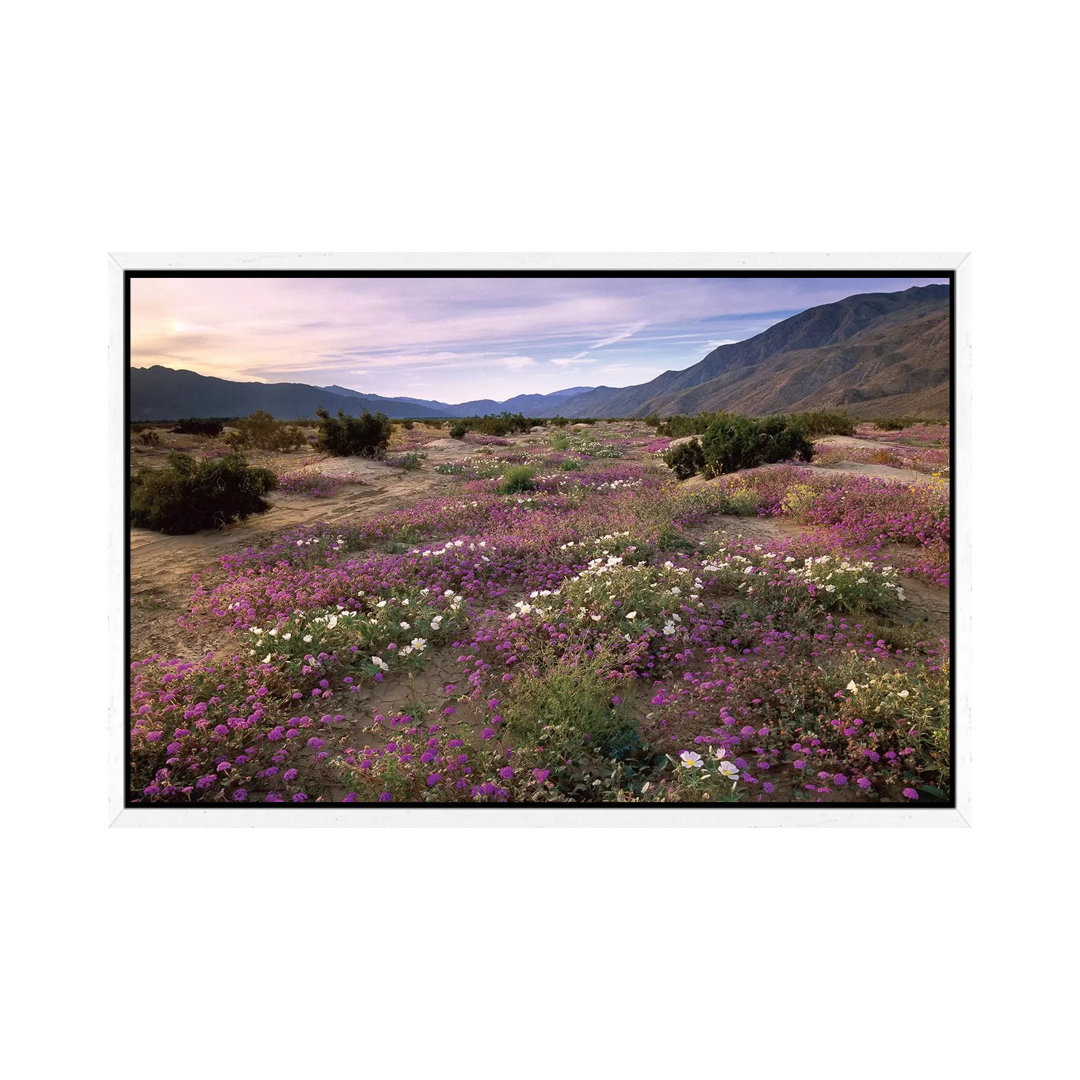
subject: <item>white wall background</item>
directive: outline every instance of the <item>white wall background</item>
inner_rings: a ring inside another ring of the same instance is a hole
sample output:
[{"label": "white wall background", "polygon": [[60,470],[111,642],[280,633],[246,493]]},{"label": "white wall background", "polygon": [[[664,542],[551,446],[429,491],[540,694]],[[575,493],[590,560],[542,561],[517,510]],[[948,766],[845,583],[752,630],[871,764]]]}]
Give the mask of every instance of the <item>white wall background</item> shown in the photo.
[{"label": "white wall background", "polygon": [[[105,3],[22,5],[5,17],[3,261],[5,417],[5,675],[8,983],[15,1075],[60,1076],[90,1067],[152,1075],[605,1075],[695,1071],[800,1076],[1053,1075],[1064,1042],[1065,996],[1054,977],[1076,941],[1063,890],[1076,841],[1063,827],[1074,800],[1075,453],[1062,437],[1076,430],[1076,233],[1072,48],[1062,5],[1036,0],[1019,8],[962,2],[705,4],[565,3]],[[106,831],[103,701],[116,669],[104,646],[105,420],[106,251],[294,251],[974,251],[975,277],[975,828],[967,831]]]}]

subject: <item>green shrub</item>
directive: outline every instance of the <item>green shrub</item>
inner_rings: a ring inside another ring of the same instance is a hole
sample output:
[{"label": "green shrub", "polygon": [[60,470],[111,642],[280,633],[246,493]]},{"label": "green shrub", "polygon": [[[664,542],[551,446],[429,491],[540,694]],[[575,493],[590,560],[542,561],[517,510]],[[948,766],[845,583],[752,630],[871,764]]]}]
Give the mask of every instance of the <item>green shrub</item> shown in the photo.
[{"label": "green shrub", "polygon": [[306,444],[306,439],[300,427],[279,421],[263,410],[258,410],[248,417],[235,420],[235,429],[226,436],[226,443],[234,449],[254,448],[266,451],[286,451],[296,449]]},{"label": "green shrub", "polygon": [[400,421],[400,426],[405,430],[411,430],[414,428],[414,424],[413,420],[407,418]]},{"label": "green shrub", "polygon": [[553,426],[561,428],[566,426],[569,422],[567,418],[560,416],[551,419],[549,422]]},{"label": "green shrub", "polygon": [[468,428],[464,422],[458,421],[451,426],[449,432],[450,437],[456,439],[463,439],[468,432]]},{"label": "green shrub", "polygon": [[834,411],[816,410],[791,415],[787,419],[791,422],[797,423],[805,432],[808,437],[814,438],[826,435],[853,435],[855,430],[855,421],[849,414],[841,410]]},{"label": "green shrub", "polygon": [[691,435],[703,435],[714,421],[729,415],[724,413],[714,412],[706,412],[693,415],[679,415],[668,417],[657,426],[657,435],[673,438],[680,438]]},{"label": "green shrub", "polygon": [[524,491],[532,490],[534,473],[532,469],[526,466],[512,466],[505,471],[498,489],[500,494],[510,494]]},{"label": "green shrub", "polygon": [[316,411],[319,419],[318,448],[334,456],[359,456],[373,458],[382,457],[392,432],[392,423],[381,411],[374,414],[365,409],[360,417],[347,416],[341,411],[333,418],[324,407]]},{"label": "green shrub", "polygon": [[512,414],[507,411],[499,415],[486,415],[482,417],[470,417],[459,420],[455,427],[462,425],[466,431],[473,431],[479,434],[500,437],[516,432],[526,432],[534,425],[534,421],[520,413]]},{"label": "green shrub", "polygon": [[[800,426],[809,438],[830,434],[853,435],[856,421],[842,410],[818,410],[801,413],[775,416],[767,419],[775,421],[782,421],[786,426]],[[691,435],[704,435],[714,424],[733,420],[736,415],[720,411],[669,417],[661,422],[656,417],[646,417],[644,422],[656,424],[658,435],[679,438]],[[753,421],[762,424],[765,420]]]},{"label": "green shrub", "polygon": [[144,446],[151,447],[161,446],[161,437],[160,433],[157,429],[149,428],[139,432],[137,436],[139,443]]},{"label": "green shrub", "polygon": [[704,466],[705,460],[701,445],[695,437],[690,442],[681,444],[665,452],[664,457],[665,462],[672,470],[678,480],[684,480],[700,472]]},{"label": "green shrub", "polygon": [[715,475],[730,473],[764,464],[797,459],[810,462],[813,454],[813,447],[801,426],[790,418],[781,416],[755,420],[739,415],[727,415],[711,424],[701,443],[704,459],[705,470]]},{"label": "green shrub", "polygon": [[560,463],[559,467],[561,471],[581,471],[584,467],[583,463],[579,460],[574,458],[569,458]]},{"label": "green shrub", "polygon": [[173,453],[164,469],[142,471],[133,478],[130,502],[130,518],[133,525],[173,534],[183,534],[225,525],[268,510],[270,506],[264,496],[278,485],[275,474],[266,469],[250,467],[238,454],[201,462],[181,453]]}]

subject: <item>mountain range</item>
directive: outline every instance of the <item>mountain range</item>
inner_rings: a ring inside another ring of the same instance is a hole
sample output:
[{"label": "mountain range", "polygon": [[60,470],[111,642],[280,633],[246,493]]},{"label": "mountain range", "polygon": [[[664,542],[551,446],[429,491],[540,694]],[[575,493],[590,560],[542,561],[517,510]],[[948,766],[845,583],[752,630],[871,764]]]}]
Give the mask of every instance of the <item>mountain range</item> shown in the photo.
[{"label": "mountain range", "polygon": [[950,397],[950,310],[948,285],[929,285],[896,292],[860,294],[798,313],[743,341],[718,347],[688,369],[665,372],[645,384],[621,388],[579,386],[547,394],[522,394],[502,402],[485,399],[454,404],[408,397],[386,397],[337,386],[320,387],[299,383],[236,382],[158,366],[130,369],[130,419],[139,420],[243,416],[261,408],[281,419],[313,418],[317,406],[358,416],[365,408],[395,418],[461,417],[506,411],[541,417],[637,417],[724,409],[754,415],[822,408],[843,408],[862,418],[916,414],[926,418],[948,416]]}]

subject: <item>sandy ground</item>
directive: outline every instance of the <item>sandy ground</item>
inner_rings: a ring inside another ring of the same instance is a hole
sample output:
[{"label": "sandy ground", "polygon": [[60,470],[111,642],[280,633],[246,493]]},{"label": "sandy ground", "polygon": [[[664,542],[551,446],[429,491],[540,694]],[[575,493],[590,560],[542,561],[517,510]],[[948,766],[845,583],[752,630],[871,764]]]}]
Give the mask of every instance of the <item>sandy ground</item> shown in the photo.
[{"label": "sandy ground", "polygon": [[[281,532],[320,522],[363,521],[441,494],[454,486],[455,478],[435,472],[434,465],[465,459],[484,448],[461,440],[439,438],[420,448],[427,458],[420,469],[406,470],[358,457],[333,458],[305,448],[291,453],[249,455],[252,463],[279,472],[312,471],[334,476],[356,476],[362,483],[345,485],[330,497],[316,498],[275,492],[271,497],[271,511],[220,530],[204,530],[190,535],[170,536],[144,529],[130,528],[130,593],[133,654],[144,656],[154,652],[188,658],[196,651],[224,646],[228,642],[224,633],[196,642],[179,628],[176,621],[193,589],[192,576],[215,566],[220,556],[264,543]],[[168,445],[132,455],[132,467],[164,465],[171,450],[198,452],[209,444],[195,436],[168,436]],[[545,446],[549,438],[544,428],[509,438],[512,446],[491,448],[497,451]]]}]

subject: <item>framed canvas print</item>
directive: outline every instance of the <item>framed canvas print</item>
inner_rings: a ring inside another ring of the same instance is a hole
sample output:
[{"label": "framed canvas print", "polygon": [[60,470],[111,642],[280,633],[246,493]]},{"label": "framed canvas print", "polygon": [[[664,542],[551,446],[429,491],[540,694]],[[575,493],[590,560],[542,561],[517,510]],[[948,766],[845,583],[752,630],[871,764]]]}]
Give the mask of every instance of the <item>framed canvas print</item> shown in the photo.
[{"label": "framed canvas print", "polygon": [[111,720],[113,819],[117,825],[965,825],[970,817],[965,608],[968,264],[964,255],[291,255],[116,255],[112,261],[116,697]]}]

